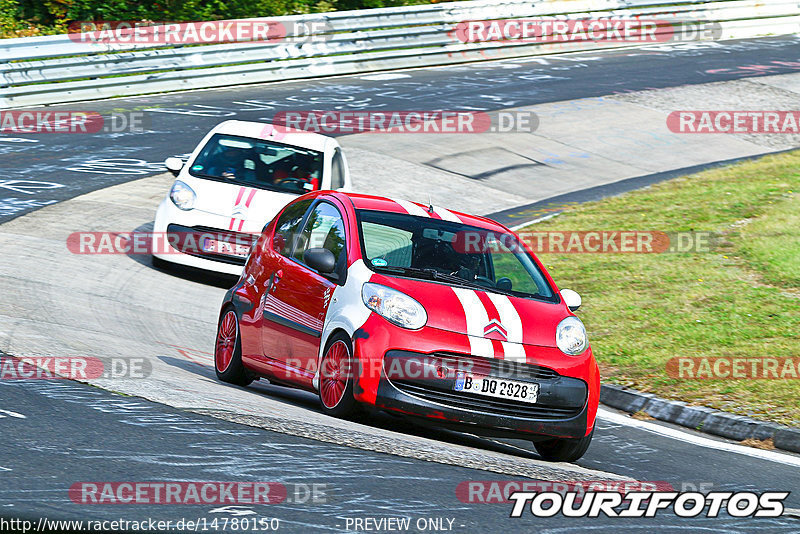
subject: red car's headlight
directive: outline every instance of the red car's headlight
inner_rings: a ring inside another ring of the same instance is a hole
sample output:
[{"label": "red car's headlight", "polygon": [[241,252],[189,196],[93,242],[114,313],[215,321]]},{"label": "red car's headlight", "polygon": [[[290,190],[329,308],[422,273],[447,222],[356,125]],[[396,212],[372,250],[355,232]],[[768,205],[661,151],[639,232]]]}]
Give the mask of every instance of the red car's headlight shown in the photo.
[{"label": "red car's headlight", "polygon": [[362,289],[362,298],[364,303],[368,308],[382,316],[392,323],[407,329],[420,329],[427,323],[427,312],[421,304],[406,294],[382,285],[367,282]]},{"label": "red car's headlight", "polygon": [[556,332],[556,343],[559,349],[564,353],[570,355],[578,355],[584,352],[588,346],[588,342],[585,327],[578,317],[570,316],[561,321],[557,327]]}]

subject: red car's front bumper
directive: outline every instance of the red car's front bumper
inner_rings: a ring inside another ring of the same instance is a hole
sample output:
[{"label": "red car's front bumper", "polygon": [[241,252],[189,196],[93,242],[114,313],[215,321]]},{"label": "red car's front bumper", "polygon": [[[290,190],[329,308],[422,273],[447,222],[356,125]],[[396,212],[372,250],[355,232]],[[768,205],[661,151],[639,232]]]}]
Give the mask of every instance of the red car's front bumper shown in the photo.
[{"label": "red car's front bumper", "polygon": [[[590,348],[579,356],[568,356],[556,348],[526,346],[527,362],[519,363],[470,355],[469,339],[466,335],[428,327],[413,332],[393,325],[374,313],[353,336],[354,354],[356,362],[354,392],[357,400],[386,410],[433,421],[439,426],[451,427],[479,434],[521,438],[535,440],[540,437],[557,437],[578,438],[589,434],[593,428],[599,400],[599,372]],[[453,391],[457,372],[464,369],[473,373],[538,384],[539,394],[536,404]]]}]

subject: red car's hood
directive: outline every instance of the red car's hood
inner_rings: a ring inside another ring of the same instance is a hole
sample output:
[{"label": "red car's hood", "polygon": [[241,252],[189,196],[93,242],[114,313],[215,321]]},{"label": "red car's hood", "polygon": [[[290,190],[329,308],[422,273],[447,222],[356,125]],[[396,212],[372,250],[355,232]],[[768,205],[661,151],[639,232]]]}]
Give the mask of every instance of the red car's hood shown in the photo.
[{"label": "red car's hood", "polygon": [[563,303],[553,303],[504,295],[492,292],[412,279],[375,274],[371,280],[406,293],[425,307],[428,315],[428,326],[454,332],[501,341],[551,347],[556,347],[555,336],[557,324],[569,315]]}]

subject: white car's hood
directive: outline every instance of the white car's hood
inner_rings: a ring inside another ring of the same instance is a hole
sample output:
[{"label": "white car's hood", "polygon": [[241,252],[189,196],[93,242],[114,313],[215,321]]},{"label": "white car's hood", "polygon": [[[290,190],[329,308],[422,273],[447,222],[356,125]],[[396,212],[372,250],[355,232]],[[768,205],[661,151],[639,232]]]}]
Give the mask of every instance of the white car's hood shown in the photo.
[{"label": "white car's hood", "polygon": [[220,182],[192,177],[179,178],[189,185],[195,192],[197,196],[194,209],[227,218],[222,229],[240,232],[260,232],[266,223],[274,217],[280,209],[299,195],[266,190],[242,185]]}]

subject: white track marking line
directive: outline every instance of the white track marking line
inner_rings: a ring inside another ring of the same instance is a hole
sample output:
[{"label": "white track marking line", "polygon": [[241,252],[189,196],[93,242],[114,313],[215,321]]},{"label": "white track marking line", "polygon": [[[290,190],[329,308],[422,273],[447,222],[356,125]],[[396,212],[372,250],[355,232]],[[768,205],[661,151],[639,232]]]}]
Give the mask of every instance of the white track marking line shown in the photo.
[{"label": "white track marking line", "polygon": [[673,428],[631,418],[627,416],[607,410],[601,407],[598,411],[598,417],[604,420],[636,428],[699,446],[753,457],[796,467],[800,467],[800,458],[789,454],[779,453],[767,450],[757,449],[723,441],[719,441],[695,435]]},{"label": "white track marking line", "polygon": [[372,75],[360,76],[359,78],[364,80],[379,81],[390,80],[395,79],[408,78],[412,76],[408,74],[396,73],[384,73],[382,74],[376,74]]},{"label": "white track marking line", "polygon": [[549,214],[548,215],[533,219],[526,222],[521,223],[509,228],[513,231],[516,232],[522,228],[526,226],[534,224],[557,216],[561,213],[560,212]]}]

